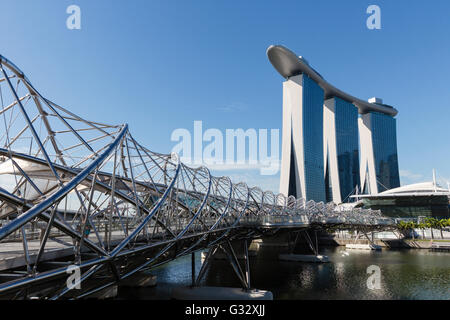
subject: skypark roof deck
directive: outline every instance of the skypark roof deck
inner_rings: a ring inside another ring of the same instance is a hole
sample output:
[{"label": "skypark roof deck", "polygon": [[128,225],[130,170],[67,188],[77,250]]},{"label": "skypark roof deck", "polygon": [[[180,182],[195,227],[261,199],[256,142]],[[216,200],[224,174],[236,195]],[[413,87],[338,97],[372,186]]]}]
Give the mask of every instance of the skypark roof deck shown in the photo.
[{"label": "skypark roof deck", "polygon": [[304,58],[298,56],[286,47],[279,45],[271,45],[267,50],[267,56],[274,67],[286,80],[287,78],[301,74],[306,74],[323,88],[324,92],[324,100],[333,97],[337,97],[350,102],[358,108],[360,114],[364,114],[373,111],[389,115],[393,117],[397,115],[398,111],[394,108],[390,106],[382,104],[376,104],[367,102],[344,92],[327,82],[318,72],[311,68]]}]

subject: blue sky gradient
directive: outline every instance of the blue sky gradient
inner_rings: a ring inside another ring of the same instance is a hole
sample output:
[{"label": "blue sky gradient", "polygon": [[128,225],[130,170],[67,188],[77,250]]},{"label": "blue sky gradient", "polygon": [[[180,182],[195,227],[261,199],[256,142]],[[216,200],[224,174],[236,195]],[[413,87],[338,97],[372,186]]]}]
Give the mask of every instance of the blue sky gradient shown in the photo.
[{"label": "blue sky gradient", "polygon": [[[0,53],[17,64],[46,97],[69,108],[85,118],[110,123],[128,123],[135,138],[151,149],[160,152],[170,152],[175,143],[170,141],[171,132],[177,128],[193,129],[193,120],[202,120],[204,128],[217,128],[225,132],[226,128],[281,128],[282,104],[282,78],[269,63],[265,51],[270,44],[282,44],[301,55],[331,83],[343,90],[362,99],[377,96],[398,109],[397,124],[399,160],[402,184],[431,180],[431,168],[436,168],[441,184],[450,179],[450,131],[449,127],[450,113],[450,2],[446,0],[422,1],[255,1],[177,1],[135,0],[131,1],[95,0],[2,0],[0,10]],[[236,180],[244,180],[274,191],[278,191],[278,176],[260,176],[257,170],[244,171],[213,172],[218,175],[229,174]],[[81,7],[82,14],[82,30],[66,29],[66,8],[73,3]],[[372,4],[380,5],[382,30],[369,30],[366,26],[366,8]]]}]

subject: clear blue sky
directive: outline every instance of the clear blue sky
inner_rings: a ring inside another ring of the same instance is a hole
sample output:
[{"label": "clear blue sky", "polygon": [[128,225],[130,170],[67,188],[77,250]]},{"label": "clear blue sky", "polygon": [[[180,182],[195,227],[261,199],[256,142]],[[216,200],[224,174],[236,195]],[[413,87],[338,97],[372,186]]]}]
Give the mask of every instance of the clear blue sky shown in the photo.
[{"label": "clear blue sky", "polygon": [[[108,0],[2,0],[0,10],[0,53],[15,62],[45,96],[86,118],[115,124],[127,122],[136,138],[154,151],[169,152],[174,144],[169,138],[175,128],[192,129],[194,120],[202,120],[205,128],[281,128],[282,78],[268,62],[265,52],[270,44],[283,44],[304,57],[330,82],[341,89],[363,99],[378,96],[398,109],[398,145],[402,184],[430,180],[432,168],[436,168],[441,180],[450,180],[450,59],[450,0],[420,1],[250,1],[164,1],[146,0],[120,1]],[[236,180],[241,178],[274,190],[278,190],[278,176],[268,177],[258,176],[258,171],[229,172]],[[72,4],[80,5],[82,13],[82,30],[66,29],[66,8]],[[367,30],[366,25],[366,9],[372,3],[381,7],[382,30]]]}]

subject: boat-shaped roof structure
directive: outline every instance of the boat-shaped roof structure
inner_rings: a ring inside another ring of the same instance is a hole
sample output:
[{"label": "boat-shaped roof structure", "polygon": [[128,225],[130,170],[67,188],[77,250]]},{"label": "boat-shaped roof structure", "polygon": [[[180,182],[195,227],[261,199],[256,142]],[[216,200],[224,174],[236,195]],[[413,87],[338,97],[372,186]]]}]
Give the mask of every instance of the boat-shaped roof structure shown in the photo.
[{"label": "boat-shaped roof structure", "polygon": [[373,111],[393,116],[397,115],[398,111],[391,106],[377,103],[372,103],[362,100],[342,91],[329,83],[315,70],[311,67],[307,61],[302,57],[297,56],[294,52],[283,46],[279,45],[271,45],[267,50],[267,55],[271,63],[278,72],[286,79],[301,74],[306,74],[323,88],[326,99],[334,97],[338,97],[355,105],[358,109],[360,114],[364,114]]}]

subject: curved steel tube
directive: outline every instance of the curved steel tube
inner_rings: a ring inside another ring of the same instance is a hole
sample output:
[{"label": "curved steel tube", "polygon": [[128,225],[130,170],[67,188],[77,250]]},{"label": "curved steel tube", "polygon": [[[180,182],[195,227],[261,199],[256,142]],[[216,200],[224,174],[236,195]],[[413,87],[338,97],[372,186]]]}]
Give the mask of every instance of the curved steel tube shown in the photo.
[{"label": "curved steel tube", "polygon": [[21,227],[29,221],[56,203],[60,200],[76,187],[93,172],[93,170],[103,162],[117,146],[127,131],[129,125],[125,125],[112,144],[110,144],[108,148],[85,168],[75,177],[69,182],[63,186],[57,191],[47,198],[30,209],[19,216],[14,220],[4,227],[0,229],[0,240]]}]

